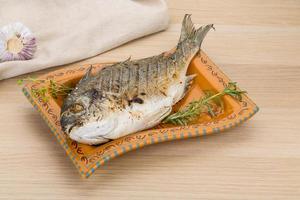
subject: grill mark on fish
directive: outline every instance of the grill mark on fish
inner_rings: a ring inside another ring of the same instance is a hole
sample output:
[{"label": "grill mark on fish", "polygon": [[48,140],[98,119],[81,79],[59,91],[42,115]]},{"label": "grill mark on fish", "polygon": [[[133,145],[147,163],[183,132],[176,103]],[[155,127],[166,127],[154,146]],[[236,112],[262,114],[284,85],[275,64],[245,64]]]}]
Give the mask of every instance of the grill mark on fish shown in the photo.
[{"label": "grill mark on fish", "polygon": [[143,62],[138,68],[137,73],[138,71],[138,81],[137,79],[138,83],[138,88],[137,92],[138,94],[142,91],[144,90],[145,82],[144,84],[143,75]]},{"label": "grill mark on fish", "polygon": [[135,85],[137,92],[136,90],[137,94],[138,94],[140,90],[140,83],[141,85],[140,80],[140,69],[139,71],[140,65],[139,64],[135,64],[136,68],[136,74],[135,81]]},{"label": "grill mark on fish", "polygon": [[176,71],[176,75],[177,73],[177,72],[181,70],[183,66],[183,65],[185,62],[185,60],[183,54],[182,55],[179,51],[176,55],[176,59],[177,57],[176,62],[176,67],[175,65]]},{"label": "grill mark on fish", "polygon": [[112,87],[113,83],[113,74],[114,76],[113,72],[113,68],[112,67],[108,68],[110,69],[109,84],[109,86],[108,91],[111,92],[112,92],[112,89],[113,85]]},{"label": "grill mark on fish", "polygon": [[128,64],[124,64],[123,66],[122,64],[122,71],[121,86],[121,92],[120,92],[121,94],[125,93],[128,89],[129,85],[130,75]]},{"label": "grill mark on fish", "polygon": [[128,90],[128,94],[129,98],[130,98],[135,95],[136,91],[136,83],[137,85],[136,79],[137,77],[136,72],[137,74],[136,69],[137,69],[135,63],[132,63],[129,67],[129,76],[130,74],[129,79]]},{"label": "grill mark on fish", "polygon": [[138,93],[144,92],[146,89],[147,85],[146,80],[147,82],[146,78],[147,80],[147,63],[143,62],[139,67],[139,86]]},{"label": "grill mark on fish", "polygon": [[171,58],[167,60],[169,72],[169,78],[172,79],[175,72],[175,69],[174,64],[172,59]]},{"label": "grill mark on fish", "polygon": [[110,70],[110,66],[105,68],[101,71],[101,73],[102,71],[101,76],[103,76],[103,80],[101,85],[101,89],[105,92],[108,92],[109,91],[111,75]]},{"label": "grill mark on fish", "polygon": [[177,58],[176,53],[175,51],[174,53],[171,54],[173,55],[171,55],[169,60],[171,64],[170,65],[170,70],[171,68],[170,72],[171,70],[170,76],[173,77],[174,77],[174,76],[176,73],[176,65],[175,67],[176,61],[176,56]]},{"label": "grill mark on fish", "polygon": [[182,54],[185,58],[186,55],[183,45],[180,45],[180,49],[182,52]]},{"label": "grill mark on fish", "polygon": [[169,74],[171,74],[169,72],[168,59],[165,59],[165,76],[168,82],[169,78]]},{"label": "grill mark on fish", "polygon": [[155,77],[156,81],[156,86],[160,85],[159,84],[159,79],[160,69],[159,62],[157,59],[155,65],[156,63],[156,73]]},{"label": "grill mark on fish", "polygon": [[158,61],[158,64],[160,71],[158,75],[159,83],[160,85],[164,85],[168,80],[168,69],[167,69],[168,67],[166,63],[167,60],[165,56],[162,55],[162,57],[161,55]]},{"label": "grill mark on fish", "polygon": [[122,77],[123,69],[121,66],[119,69],[119,75],[118,82],[119,86],[117,92],[118,93],[120,93],[121,87],[120,83],[121,84]]},{"label": "grill mark on fish", "polygon": [[149,75],[149,71],[150,63],[147,63],[146,72],[146,88],[150,87],[149,86],[149,83],[148,83],[150,79]]},{"label": "grill mark on fish", "polygon": [[152,91],[153,86],[155,86],[156,85],[154,77],[155,75],[155,71],[156,69],[153,64],[153,61],[150,61],[148,64],[147,81],[147,91],[150,92]]},{"label": "grill mark on fish", "polygon": [[113,68],[112,71],[113,72],[112,77],[112,81],[111,92],[114,93],[118,93],[119,91],[119,83],[120,71],[120,67],[115,67],[117,68]]},{"label": "grill mark on fish", "polygon": [[160,84],[164,84],[166,81],[166,67],[164,61],[164,60],[162,57],[159,62],[160,70],[161,68],[160,77],[159,75],[160,79]]},{"label": "grill mark on fish", "polygon": [[98,88],[102,88],[102,86],[103,76],[100,76],[98,80],[99,80],[96,84],[97,89]]}]

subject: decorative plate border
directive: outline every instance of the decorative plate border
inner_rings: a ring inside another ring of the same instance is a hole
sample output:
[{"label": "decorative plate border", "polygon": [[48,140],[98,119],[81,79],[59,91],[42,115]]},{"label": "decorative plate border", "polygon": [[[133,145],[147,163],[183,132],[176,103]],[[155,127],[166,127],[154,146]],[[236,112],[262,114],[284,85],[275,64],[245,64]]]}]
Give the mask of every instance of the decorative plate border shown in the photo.
[{"label": "decorative plate border", "polygon": [[[183,139],[218,133],[236,126],[252,117],[259,109],[251,99],[247,95],[243,95],[243,100],[240,104],[240,109],[220,120],[202,124],[197,124],[188,126],[174,127],[151,130],[143,131],[123,137],[113,141],[97,147],[90,153],[85,152],[82,144],[78,143],[67,138],[60,128],[59,117],[55,115],[53,105],[51,102],[45,103],[39,98],[33,97],[31,94],[31,89],[36,87],[40,84],[29,84],[24,87],[22,91],[29,101],[38,112],[47,124],[78,170],[82,177],[86,178],[93,174],[96,169],[111,159],[133,150],[141,148],[145,146],[171,140]],[[225,87],[230,80],[206,55],[203,51],[196,62],[201,62],[216,80],[224,87]],[[78,72],[84,72],[89,65],[67,69],[57,70],[42,77],[50,80],[58,77],[62,77],[67,74],[74,74]],[[93,66],[99,67],[102,64],[97,64]]]}]

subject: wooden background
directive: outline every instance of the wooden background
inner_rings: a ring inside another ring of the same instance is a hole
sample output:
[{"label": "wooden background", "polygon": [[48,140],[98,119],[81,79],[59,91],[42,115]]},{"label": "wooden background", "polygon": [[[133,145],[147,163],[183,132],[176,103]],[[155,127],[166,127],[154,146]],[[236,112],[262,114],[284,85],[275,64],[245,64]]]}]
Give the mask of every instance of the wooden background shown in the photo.
[{"label": "wooden background", "polygon": [[[232,130],[216,135],[179,141],[163,143],[132,152],[113,160],[102,167],[89,179],[81,179],[75,168],[46,125],[27,101],[16,84],[18,77],[0,82],[0,199],[155,199],[300,199],[300,54],[300,0],[227,0],[223,1],[211,0],[168,0],[171,22],[170,28],[166,31],[140,39],[93,58],[80,62],[87,63],[122,60],[131,55],[135,58],[150,56],[169,49],[175,45],[179,36],[181,19],[185,13],[191,13],[193,21],[199,24],[215,23],[216,32],[210,32],[202,47],[216,64],[243,88],[248,91],[250,96],[257,103],[261,110],[252,120]],[[45,73],[47,70],[36,74]]]}]

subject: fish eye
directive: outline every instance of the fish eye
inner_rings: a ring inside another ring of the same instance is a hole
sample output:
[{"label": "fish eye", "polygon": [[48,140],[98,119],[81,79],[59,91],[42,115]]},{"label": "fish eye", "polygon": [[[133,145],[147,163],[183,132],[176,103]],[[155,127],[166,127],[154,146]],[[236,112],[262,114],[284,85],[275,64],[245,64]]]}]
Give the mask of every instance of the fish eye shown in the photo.
[{"label": "fish eye", "polygon": [[84,107],[80,104],[77,103],[73,105],[70,109],[71,112],[74,113],[78,113],[84,110]]}]

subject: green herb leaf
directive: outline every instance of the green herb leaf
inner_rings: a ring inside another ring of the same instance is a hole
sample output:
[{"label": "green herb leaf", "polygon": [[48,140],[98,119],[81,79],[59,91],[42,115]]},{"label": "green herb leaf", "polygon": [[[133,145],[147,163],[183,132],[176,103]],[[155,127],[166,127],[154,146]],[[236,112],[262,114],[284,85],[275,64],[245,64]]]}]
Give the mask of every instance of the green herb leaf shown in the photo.
[{"label": "green herb leaf", "polygon": [[22,80],[24,79],[19,79],[18,81],[17,79],[17,84],[20,85],[22,85],[24,81]]},{"label": "green herb leaf", "polygon": [[24,84],[25,80],[26,82],[43,83],[49,82],[49,87],[45,87],[45,86],[31,90],[32,95],[36,98],[39,97],[41,97],[44,102],[48,102],[49,100],[49,95],[53,97],[54,98],[58,98],[58,96],[61,96],[66,95],[74,89],[63,84],[60,84],[53,80],[40,79],[29,77],[25,79],[21,79],[17,81],[17,84],[20,85]]},{"label": "green herb leaf", "polygon": [[240,101],[242,100],[242,94],[247,92],[246,91],[242,91],[237,89],[236,82],[229,82],[227,86],[224,89],[224,90],[218,93],[214,93],[213,91],[205,91],[205,96],[199,100],[193,101],[189,103],[186,107],[181,110],[166,117],[163,121],[163,123],[169,123],[177,125],[186,125],[197,118],[200,114],[204,112],[208,112],[212,117],[216,117],[217,114],[213,111],[213,103],[219,107],[223,110],[224,108],[224,104],[221,98],[222,96],[227,95],[231,96],[236,99]]}]

